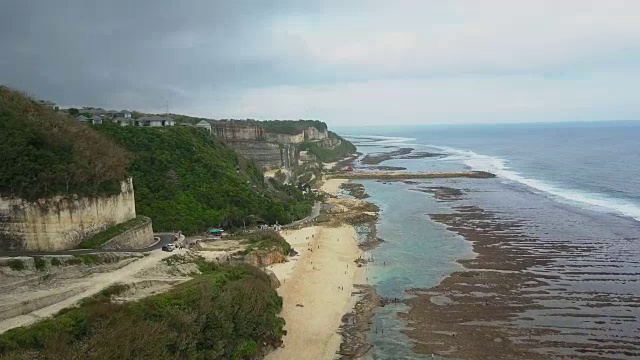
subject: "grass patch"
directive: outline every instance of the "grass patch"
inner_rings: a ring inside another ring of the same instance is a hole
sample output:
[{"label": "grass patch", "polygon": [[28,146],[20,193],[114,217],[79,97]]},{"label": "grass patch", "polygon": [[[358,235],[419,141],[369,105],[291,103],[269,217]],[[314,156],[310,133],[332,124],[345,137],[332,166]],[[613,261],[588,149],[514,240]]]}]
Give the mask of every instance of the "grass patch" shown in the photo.
[{"label": "grass patch", "polygon": [[272,230],[263,230],[250,234],[249,237],[244,241],[249,244],[246,249],[240,252],[241,255],[246,255],[257,250],[270,250],[275,249],[279,251],[284,255],[288,255],[292,249],[290,244],[278,233]]},{"label": "grass patch", "polygon": [[176,254],[168,257],[161,261],[170,266],[191,263],[196,264],[201,274],[211,274],[219,271],[220,267],[213,262],[206,261],[202,256],[190,256],[180,255]]},{"label": "grass patch", "polygon": [[134,228],[141,225],[147,221],[147,218],[143,216],[137,216],[137,217],[126,222],[112,226],[82,241],[78,246],[79,249],[92,249],[97,248],[103,245],[114,237]]},{"label": "grass patch", "polygon": [[[76,255],[72,258],[66,261],[66,264],[71,265],[78,265],[82,264],[87,265],[97,265],[105,263],[110,263],[117,262],[119,259],[108,257],[104,257],[97,254],[86,254],[84,255]],[[53,259],[52,264],[53,266]],[[57,262],[61,263],[60,261]]]}]

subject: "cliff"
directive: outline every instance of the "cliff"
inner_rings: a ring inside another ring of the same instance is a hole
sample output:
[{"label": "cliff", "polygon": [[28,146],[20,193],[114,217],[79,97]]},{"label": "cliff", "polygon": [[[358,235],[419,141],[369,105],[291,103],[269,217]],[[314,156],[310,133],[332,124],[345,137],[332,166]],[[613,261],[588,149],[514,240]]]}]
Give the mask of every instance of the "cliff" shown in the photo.
[{"label": "cliff", "polygon": [[331,136],[324,123],[318,122],[301,121],[297,122],[287,121],[280,122],[276,121],[263,122],[221,121],[212,121],[212,133],[221,139],[243,156],[252,160],[262,169],[292,168],[298,164],[301,145],[307,143],[313,143],[322,148],[332,148],[340,144],[340,140]]},{"label": "cliff", "polygon": [[271,249],[269,250],[256,250],[248,254],[244,258],[244,262],[245,262],[253,266],[262,267],[268,266],[273,264],[282,263],[287,261],[287,257],[281,253],[280,249]]},{"label": "cliff", "polygon": [[112,195],[104,195],[91,197],[59,196],[32,201],[14,197],[0,197],[0,250],[14,250],[53,251],[74,248],[84,239],[113,225],[125,222],[136,217],[134,194],[132,181],[129,179],[121,183],[121,188],[119,193]]},{"label": "cliff", "polygon": [[84,239],[112,225],[128,221],[136,216],[132,181],[128,171],[129,153],[119,145],[96,132],[94,127],[83,124],[68,116],[42,106],[22,93],[0,85],[0,170],[0,249],[49,250],[67,249],[74,247]]}]

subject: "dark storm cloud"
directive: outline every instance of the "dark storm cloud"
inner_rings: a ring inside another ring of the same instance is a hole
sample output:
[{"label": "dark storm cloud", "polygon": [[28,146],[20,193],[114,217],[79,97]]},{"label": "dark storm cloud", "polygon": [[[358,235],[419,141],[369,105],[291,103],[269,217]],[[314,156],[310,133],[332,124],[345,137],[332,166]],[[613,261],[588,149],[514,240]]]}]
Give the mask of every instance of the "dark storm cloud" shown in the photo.
[{"label": "dark storm cloud", "polygon": [[384,123],[396,118],[408,123],[486,121],[522,121],[582,119],[638,118],[639,109],[634,90],[639,79],[640,33],[640,2],[621,0],[586,2],[582,0],[541,0],[525,2],[502,0],[395,0],[1,0],[0,5],[0,82],[62,105],[89,105],[163,112],[167,100],[172,111],[214,117],[289,118],[306,117],[341,122]]},{"label": "dark storm cloud", "polygon": [[190,95],[184,92],[200,88],[227,88],[268,83],[285,70],[279,55],[269,49],[267,34],[271,19],[284,11],[293,11],[300,6],[288,1],[218,1],[132,0],[102,1],[70,0],[64,1],[42,0],[10,0],[2,6],[0,14],[0,44],[3,50],[0,59],[0,83],[28,91],[36,96],[53,100],[61,104],[116,106],[142,106],[148,108],[162,108],[166,100],[181,103]]}]

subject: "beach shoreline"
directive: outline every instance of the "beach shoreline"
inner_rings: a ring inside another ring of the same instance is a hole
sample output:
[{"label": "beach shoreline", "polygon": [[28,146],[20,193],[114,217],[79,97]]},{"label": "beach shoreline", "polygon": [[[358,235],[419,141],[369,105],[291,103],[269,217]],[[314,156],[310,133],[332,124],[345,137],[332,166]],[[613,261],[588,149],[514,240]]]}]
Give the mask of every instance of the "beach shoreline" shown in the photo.
[{"label": "beach shoreline", "polygon": [[[290,258],[287,262],[266,267],[277,277],[281,284],[277,291],[283,299],[283,307],[281,315],[286,321],[285,329],[287,333],[283,338],[283,345],[265,357],[269,360],[302,359],[331,359],[338,356],[344,339],[340,330],[345,314],[350,313],[360,298],[360,287],[365,285],[366,267],[356,263],[357,259],[364,257],[364,252],[358,247],[356,230],[351,224],[341,224],[337,226],[314,226],[293,230],[285,230],[281,233],[298,254]],[[323,184],[322,190],[333,195],[340,194],[340,186],[349,180],[343,179],[329,179]]]}]

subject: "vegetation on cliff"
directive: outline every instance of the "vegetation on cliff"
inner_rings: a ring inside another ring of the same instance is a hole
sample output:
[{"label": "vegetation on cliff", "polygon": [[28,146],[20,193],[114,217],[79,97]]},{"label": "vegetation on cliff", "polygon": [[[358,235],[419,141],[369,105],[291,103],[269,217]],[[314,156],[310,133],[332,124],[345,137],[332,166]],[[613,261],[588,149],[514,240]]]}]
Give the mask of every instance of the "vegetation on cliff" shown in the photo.
[{"label": "vegetation on cliff", "polygon": [[234,124],[258,126],[274,133],[294,135],[302,133],[307,128],[314,127],[319,131],[323,131],[327,130],[327,124],[318,120],[265,120],[243,119],[236,119],[216,120],[177,114],[163,114],[171,117],[178,122],[194,125],[201,121],[201,120],[210,121],[214,124],[218,122],[226,122]]},{"label": "vegetation on cliff", "polygon": [[271,285],[269,277],[258,269],[247,265],[223,266],[208,263],[199,267],[203,274],[164,293],[148,297],[136,302],[120,304],[111,303],[111,297],[127,289],[121,285],[112,287],[83,302],[79,308],[66,309],[54,317],[24,328],[17,328],[0,335],[0,358],[7,359],[168,359],[244,359],[258,356],[267,350],[264,345],[278,345],[283,334],[284,320],[277,315],[282,307],[282,300]]},{"label": "vegetation on cliff", "polygon": [[139,214],[151,217],[156,231],[181,230],[187,234],[199,233],[213,226],[233,227],[253,224],[257,221],[287,223],[308,215],[312,205],[311,200],[305,199],[302,193],[292,186],[285,189],[275,189],[264,186],[264,177],[252,162],[248,162],[218,140],[200,129],[188,127],[172,127],[152,128],[122,127],[108,123],[95,127],[102,133],[122,144],[134,155],[130,168],[135,188],[136,209]]},{"label": "vegetation on cliff", "polygon": [[341,143],[333,148],[320,147],[316,142],[306,142],[300,145],[300,150],[309,152],[316,156],[319,161],[324,163],[333,162],[353,154],[357,151],[356,147],[352,143],[333,132],[329,131],[329,138],[339,140]]},{"label": "vegetation on cliff", "polygon": [[259,231],[251,234],[246,238],[247,248],[241,252],[245,255],[258,250],[276,250],[285,256],[288,256],[292,249],[291,245],[277,232],[272,230],[265,230],[263,231]]},{"label": "vegetation on cliff", "polygon": [[110,240],[117,236],[148,222],[149,220],[146,216],[139,216],[123,223],[117,224],[109,227],[104,230],[97,233],[82,241],[77,247],[80,249],[88,249],[97,248],[103,245]]},{"label": "vegetation on cliff", "polygon": [[327,126],[324,122],[316,120],[265,120],[261,121],[251,120],[246,120],[245,122],[250,125],[257,125],[271,132],[276,133],[288,134],[293,135],[302,133],[307,128],[314,127],[320,132],[327,130]]},{"label": "vegetation on cliff", "polygon": [[56,195],[76,194],[86,196],[116,193],[120,191],[120,182],[127,178],[128,153],[124,149],[87,126],[79,123],[74,119],[38,104],[28,97],[19,92],[0,85],[0,165],[0,195],[20,197],[31,201]]}]

